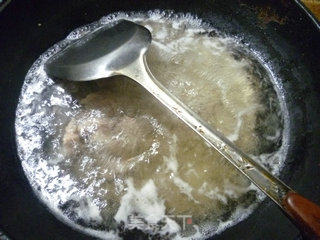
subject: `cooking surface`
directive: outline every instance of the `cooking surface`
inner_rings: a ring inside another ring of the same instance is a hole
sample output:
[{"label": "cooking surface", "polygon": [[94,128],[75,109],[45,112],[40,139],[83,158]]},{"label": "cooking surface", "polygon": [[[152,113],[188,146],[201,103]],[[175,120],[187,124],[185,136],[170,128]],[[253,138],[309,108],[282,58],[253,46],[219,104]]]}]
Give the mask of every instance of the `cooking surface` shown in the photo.
[{"label": "cooking surface", "polygon": [[[164,109],[140,87],[121,77],[89,83],[54,82],[43,73],[42,65],[36,64],[28,74],[18,109],[16,129],[20,156],[29,179],[44,201],[55,211],[86,228],[103,229],[123,220],[126,228],[131,228],[128,218],[134,214],[148,222],[144,226],[138,225],[139,229],[150,232],[150,226],[161,220],[165,224],[152,234],[168,231],[171,235],[178,231],[179,226],[171,216],[188,215],[194,223],[182,233],[187,236],[198,231],[205,232],[204,224],[210,226],[212,233],[222,231],[226,222],[234,224],[252,211],[256,201],[263,197],[255,194],[256,189],[214,150],[210,150],[201,139]],[[267,69],[252,60],[235,40],[206,36],[211,30],[202,29],[201,21],[190,16],[178,18],[174,15],[166,19],[162,13],[149,13],[146,20],[136,19],[152,31],[153,42],[147,57],[151,70],[164,85],[205,119],[245,151],[253,155],[274,173],[278,173],[284,160],[286,144],[282,144],[282,116],[277,98]],[[93,25],[69,34],[67,42],[97,27]],[[106,24],[113,16],[106,16],[99,23]],[[114,18],[126,18],[127,14],[118,14]],[[44,63],[49,54],[44,54],[40,61]]]},{"label": "cooking surface", "polygon": [[[272,223],[269,224],[269,223],[267,225],[264,226],[264,228],[269,228],[272,229],[271,225],[272,226]],[[241,230],[241,227],[239,228],[239,227],[236,228],[238,233],[241,234],[242,230]],[[44,30],[45,28],[43,28],[44,26],[43,24],[41,25],[41,23],[40,23],[40,25],[38,25],[39,26],[39,29],[41,29]],[[274,232],[275,235],[274,236],[280,236],[281,234],[280,232],[276,233],[277,231]],[[312,175],[314,171],[312,170],[309,172],[309,175]],[[308,189],[308,184],[305,185],[305,188],[302,189],[303,192],[303,189]],[[264,215],[266,217],[266,219],[268,219],[268,214],[266,214]],[[30,228],[32,228],[32,224],[30,225]],[[316,196],[311,194],[311,195],[308,196]],[[272,23],[268,25],[271,26],[272,25]],[[39,22],[41,22],[41,18],[39,19],[40,21]],[[308,36],[308,34],[306,34],[305,36]],[[41,232],[41,229],[38,230]],[[286,229],[286,227],[282,229]],[[253,231],[255,231],[253,227]],[[306,77],[306,79],[309,77]],[[266,208],[271,209],[267,207]],[[281,223],[278,223],[278,224],[281,224]],[[243,224],[241,225],[243,227]],[[314,168],[314,170],[316,169]],[[21,229],[23,229],[22,227]],[[316,186],[316,185],[313,185]],[[41,27],[41,26],[43,26]],[[275,229],[276,230],[276,228]],[[66,233],[66,234],[68,234]],[[42,22],[43,23],[43,22]],[[38,24],[38,23],[37,23]],[[277,25],[276,25],[277,26]],[[70,28],[69,28],[70,29]],[[72,28],[71,29],[72,29]],[[290,32],[290,31],[289,31]],[[291,33],[292,34],[292,33]],[[293,35],[294,35],[294,34]],[[312,44],[311,45],[312,45]],[[40,52],[39,53],[40,53]],[[284,58],[285,58],[285,57]],[[301,181],[302,181],[302,180]],[[299,187],[298,188],[299,188]],[[301,187],[300,187],[301,188]],[[259,212],[259,211],[258,211]],[[280,216],[279,216],[280,217]],[[249,221],[250,222],[250,221]],[[62,226],[61,226],[62,227]],[[18,233],[19,234],[19,233]],[[280,235],[279,234],[280,234]]]}]

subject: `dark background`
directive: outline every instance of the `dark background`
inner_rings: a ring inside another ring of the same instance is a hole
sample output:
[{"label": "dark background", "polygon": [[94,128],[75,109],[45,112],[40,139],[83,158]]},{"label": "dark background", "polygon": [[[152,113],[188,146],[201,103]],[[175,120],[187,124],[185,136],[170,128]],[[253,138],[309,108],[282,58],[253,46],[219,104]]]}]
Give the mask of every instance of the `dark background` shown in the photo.
[{"label": "dark background", "polygon": [[[82,25],[92,22],[109,13],[119,11],[162,9],[170,9],[180,12],[191,12],[208,22],[219,31],[230,36],[241,36],[245,44],[249,47],[265,54],[266,60],[272,64],[274,73],[281,78],[290,115],[290,147],[286,166],[280,176],[284,181],[311,200],[320,203],[320,98],[319,94],[320,84],[320,39],[319,26],[305,14],[304,10],[292,1],[279,0],[275,1],[226,0],[180,1],[159,1],[125,0],[119,1],[88,0],[20,1],[16,0],[11,2],[0,14],[0,146],[0,228],[13,240],[34,240],[93,239],[72,229],[56,219],[36,197],[28,183],[16,154],[14,126],[15,109],[25,74],[38,56],[55,43],[62,39],[72,30]],[[219,235],[214,239],[296,239],[300,234],[290,221],[285,217],[274,203],[267,198],[250,217]],[[138,238],[128,235],[128,239]],[[0,8],[6,3],[1,3]]]}]

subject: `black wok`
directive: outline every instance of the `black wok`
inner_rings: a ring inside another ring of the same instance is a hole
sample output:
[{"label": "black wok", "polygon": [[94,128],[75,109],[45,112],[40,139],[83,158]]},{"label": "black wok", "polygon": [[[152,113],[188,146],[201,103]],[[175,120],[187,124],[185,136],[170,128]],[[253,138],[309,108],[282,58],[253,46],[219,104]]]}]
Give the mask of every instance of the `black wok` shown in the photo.
[{"label": "black wok", "polygon": [[[136,11],[156,9],[169,9],[179,12],[189,12],[209,23],[219,31],[229,36],[241,36],[243,43],[263,54],[272,67],[273,73],[281,79],[284,92],[284,98],[290,115],[290,128],[289,153],[280,178],[308,198],[316,203],[320,202],[320,59],[320,28],[318,23],[313,19],[295,1],[276,1],[224,0],[182,1],[164,0],[160,1],[124,0],[120,1],[88,0],[48,1],[14,1],[0,12],[0,121],[1,125],[0,140],[0,228],[12,239],[36,240],[53,239],[94,239],[74,230],[57,219],[52,214],[35,195],[25,176],[16,153],[14,125],[15,111],[22,84],[27,71],[38,56],[55,43],[62,39],[72,30],[82,25],[92,22],[109,13],[120,11]],[[214,238],[219,239],[297,239],[300,233],[294,226],[268,198],[248,218]],[[130,235],[126,239],[136,239],[136,236]]]}]

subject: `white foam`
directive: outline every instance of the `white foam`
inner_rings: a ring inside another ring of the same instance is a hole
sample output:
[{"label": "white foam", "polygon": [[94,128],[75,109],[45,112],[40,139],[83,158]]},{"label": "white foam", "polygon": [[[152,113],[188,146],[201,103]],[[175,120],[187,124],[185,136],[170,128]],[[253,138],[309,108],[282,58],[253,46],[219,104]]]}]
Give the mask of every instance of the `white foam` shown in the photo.
[{"label": "white foam", "polygon": [[179,188],[180,192],[188,196],[188,198],[198,204],[199,204],[199,200],[198,202],[193,196],[192,193],[193,189],[187,182],[183,180],[178,176],[173,176],[172,179],[174,184]]},{"label": "white foam", "polygon": [[220,193],[220,190],[216,187],[213,189],[208,189],[208,185],[207,182],[204,182],[200,188],[198,190],[199,193],[202,194],[211,199],[217,199],[223,202],[223,203],[227,203],[227,197]]},{"label": "white foam", "polygon": [[[142,230],[151,234],[156,234],[160,233],[162,234],[171,233],[169,234],[177,233],[180,229],[179,225],[174,221],[165,215],[165,208],[164,201],[158,197],[157,190],[153,180],[149,180],[139,191],[134,186],[133,180],[129,178],[126,182],[127,186],[127,193],[122,197],[121,201],[120,206],[114,218],[119,223],[124,222],[126,227],[130,229],[137,228]],[[146,221],[147,222],[138,222],[141,224],[133,224],[130,220],[131,216],[136,216]],[[154,226],[157,225],[161,220],[165,225],[161,227],[160,231],[153,232]]]}]

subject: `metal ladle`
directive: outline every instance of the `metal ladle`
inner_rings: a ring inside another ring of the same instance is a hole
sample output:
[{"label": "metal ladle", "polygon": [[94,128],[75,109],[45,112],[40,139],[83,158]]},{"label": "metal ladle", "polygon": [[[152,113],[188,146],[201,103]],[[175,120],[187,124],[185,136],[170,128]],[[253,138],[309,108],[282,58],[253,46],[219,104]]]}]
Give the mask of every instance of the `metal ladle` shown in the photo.
[{"label": "metal ladle", "polygon": [[121,20],[112,26],[103,27],[79,39],[63,50],[49,59],[45,66],[45,70],[49,76],[74,81],[87,81],[100,79],[118,75],[125,75],[141,85],[178,117],[182,120],[228,160],[242,173],[284,210],[305,233],[315,236],[320,236],[320,208],[316,205],[290,189],[290,188],[243,152],[219,132],[211,127],[174,96],[160,83],[155,78],[150,71],[147,64],[145,54],[152,40],[151,34],[145,27],[126,20]]}]

